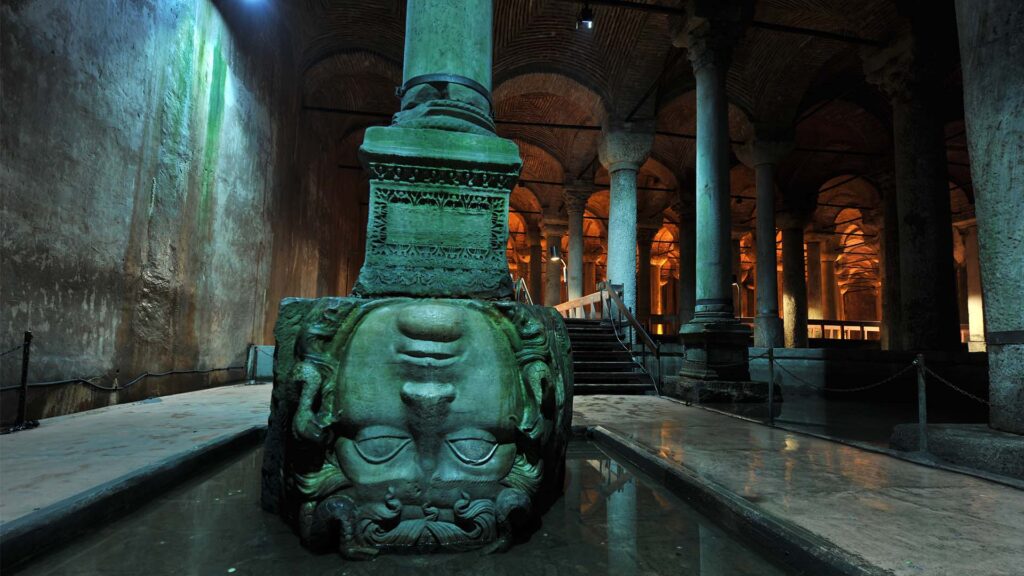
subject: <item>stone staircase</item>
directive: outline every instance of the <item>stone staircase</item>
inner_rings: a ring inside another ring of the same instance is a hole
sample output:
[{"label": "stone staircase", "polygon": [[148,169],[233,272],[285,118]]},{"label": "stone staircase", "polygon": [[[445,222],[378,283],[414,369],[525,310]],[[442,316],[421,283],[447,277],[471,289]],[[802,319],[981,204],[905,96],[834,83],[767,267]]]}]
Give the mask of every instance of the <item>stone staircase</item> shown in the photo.
[{"label": "stone staircase", "polygon": [[650,376],[642,371],[633,361],[628,350],[617,338],[611,325],[600,320],[565,319],[572,350],[575,388],[574,395],[603,394],[655,394],[655,389]]}]

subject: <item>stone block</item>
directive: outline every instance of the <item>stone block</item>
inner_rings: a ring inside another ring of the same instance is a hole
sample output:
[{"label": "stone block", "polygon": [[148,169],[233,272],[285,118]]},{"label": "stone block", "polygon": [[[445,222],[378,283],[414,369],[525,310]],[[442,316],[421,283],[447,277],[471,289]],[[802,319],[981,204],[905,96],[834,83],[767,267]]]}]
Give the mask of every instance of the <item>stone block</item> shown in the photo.
[{"label": "stone block", "polygon": [[[1024,480],[1024,436],[993,429],[984,424],[929,424],[927,428],[929,452],[934,456],[952,464],[1002,475]],[[914,423],[897,425],[890,439],[891,448],[903,451],[918,451],[918,425]]]}]

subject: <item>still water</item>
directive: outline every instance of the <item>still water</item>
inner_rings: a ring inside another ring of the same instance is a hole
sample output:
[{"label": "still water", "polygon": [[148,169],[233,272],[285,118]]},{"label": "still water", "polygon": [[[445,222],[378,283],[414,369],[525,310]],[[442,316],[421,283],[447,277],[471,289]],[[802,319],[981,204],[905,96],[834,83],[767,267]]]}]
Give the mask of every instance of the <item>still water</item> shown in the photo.
[{"label": "still water", "polygon": [[252,450],[156,499],[138,511],[22,568],[20,575],[66,574],[71,575],[326,575],[339,576],[428,574],[432,576],[474,575],[495,576],[615,575],[774,576],[788,573],[727,534],[702,515],[634,469],[624,467],[588,442],[570,444],[565,494],[544,517],[540,531],[508,553],[488,556],[473,553],[429,556],[383,556],[369,562],[345,562],[334,554],[314,555],[305,550],[283,521],[259,508],[261,449]]}]

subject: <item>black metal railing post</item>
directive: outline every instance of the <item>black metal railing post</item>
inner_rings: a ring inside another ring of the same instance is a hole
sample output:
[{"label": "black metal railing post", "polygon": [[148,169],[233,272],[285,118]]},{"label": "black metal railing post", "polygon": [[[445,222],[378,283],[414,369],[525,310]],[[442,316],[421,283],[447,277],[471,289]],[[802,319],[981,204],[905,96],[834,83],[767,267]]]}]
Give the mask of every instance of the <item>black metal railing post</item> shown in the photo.
[{"label": "black metal railing post", "polygon": [[767,396],[768,400],[768,425],[774,425],[774,407],[773,403],[774,399],[774,386],[775,382],[774,373],[774,355],[773,348],[769,346],[768,353],[768,372],[769,376],[768,387],[768,392]]},{"label": "black metal railing post", "polygon": [[15,423],[16,428],[23,427],[27,420],[28,369],[30,360],[31,345],[33,336],[31,331],[25,331],[22,352],[22,360],[17,419]]},{"label": "black metal railing post", "polygon": [[923,453],[928,453],[927,422],[927,408],[925,363],[923,354],[917,354],[914,363],[917,369],[917,389],[918,411],[918,450]]}]

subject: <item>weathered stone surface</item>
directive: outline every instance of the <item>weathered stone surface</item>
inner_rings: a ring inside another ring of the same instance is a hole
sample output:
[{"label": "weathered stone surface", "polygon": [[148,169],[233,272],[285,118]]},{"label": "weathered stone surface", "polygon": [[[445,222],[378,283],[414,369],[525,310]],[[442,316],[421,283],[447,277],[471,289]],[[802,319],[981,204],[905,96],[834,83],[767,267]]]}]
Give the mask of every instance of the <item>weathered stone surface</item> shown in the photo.
[{"label": "weathered stone surface", "polygon": [[[931,454],[949,463],[1012,477],[1024,480],[1024,439],[1021,435],[995,430],[984,424],[929,424],[927,428],[928,449]],[[892,448],[905,451],[918,451],[918,424],[901,424],[894,428],[890,441]]]},{"label": "weathered stone surface", "polygon": [[571,417],[572,379],[568,337],[560,317],[552,309],[515,303],[467,300],[382,298],[285,299],[279,315],[273,401],[264,462],[263,506],[281,514],[296,528],[306,545],[316,549],[335,548],[348,558],[369,557],[380,551],[457,551],[484,547],[498,551],[510,545],[519,531],[530,527],[552,499],[561,493],[565,452]]},{"label": "weathered stone surface", "polygon": [[429,296],[483,298],[512,298],[512,289],[505,252],[508,229],[508,195],[518,175],[521,162],[516,145],[510,140],[461,132],[395,127],[368,128],[360,153],[370,173],[370,201],[365,260],[352,294],[359,296]]}]

